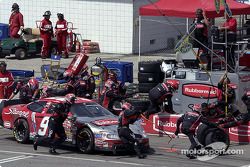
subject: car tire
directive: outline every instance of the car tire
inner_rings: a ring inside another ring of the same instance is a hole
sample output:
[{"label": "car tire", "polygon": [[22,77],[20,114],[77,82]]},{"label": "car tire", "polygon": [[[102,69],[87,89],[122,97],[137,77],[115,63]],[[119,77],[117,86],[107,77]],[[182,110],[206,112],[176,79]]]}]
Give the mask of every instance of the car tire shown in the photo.
[{"label": "car tire", "polygon": [[6,56],[2,53],[2,49],[0,47],[0,58],[5,58]]},{"label": "car tire", "polygon": [[77,135],[77,148],[83,153],[88,154],[93,152],[94,150],[94,136],[90,129],[88,128],[84,128],[82,129],[81,129]]},{"label": "car tire", "polygon": [[139,83],[139,92],[142,93],[147,93],[154,87],[159,83]]},{"label": "car tire", "polygon": [[161,73],[146,73],[138,72],[138,82],[141,83],[161,83],[162,81]]},{"label": "car tire", "polygon": [[226,144],[225,152],[229,147],[230,143],[229,135],[224,131],[220,129],[216,128],[211,128],[207,134],[205,138],[205,145],[207,146],[215,142],[222,142]]},{"label": "car tire", "polygon": [[210,127],[204,124],[201,124],[198,128],[196,134],[198,140],[200,144],[205,145],[205,139],[208,132],[207,131]]},{"label": "car tire", "polygon": [[27,121],[23,119],[19,119],[15,121],[13,130],[13,134],[15,138],[15,140],[19,143],[27,143],[29,140],[29,126]]},{"label": "car tire", "polygon": [[0,104],[0,126],[3,126],[2,113],[2,111],[5,105],[5,101],[1,101]]},{"label": "car tire", "polygon": [[136,110],[142,111],[143,112],[147,109],[150,104],[150,101],[147,99],[137,99],[129,98],[125,100],[127,101],[127,102],[131,104],[134,108]]},{"label": "car tire", "polygon": [[27,56],[27,51],[25,49],[21,48],[20,48],[16,50],[15,53],[15,57],[20,60],[22,60],[26,58]]},{"label": "car tire", "polygon": [[138,63],[138,68],[139,72],[148,73],[160,73],[161,71],[160,66],[162,62],[160,61],[142,61]]}]

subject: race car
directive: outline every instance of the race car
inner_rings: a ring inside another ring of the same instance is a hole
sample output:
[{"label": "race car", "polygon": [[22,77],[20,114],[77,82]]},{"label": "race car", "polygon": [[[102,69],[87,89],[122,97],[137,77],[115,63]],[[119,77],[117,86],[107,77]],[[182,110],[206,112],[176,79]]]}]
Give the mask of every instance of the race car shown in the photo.
[{"label": "race car", "polygon": [[[71,108],[67,118],[64,123],[64,126],[67,137],[66,142],[76,146],[82,153],[90,153],[95,150],[108,151],[113,151],[118,148],[120,149],[114,151],[121,151],[125,149],[124,145],[118,136],[117,128],[118,124],[118,117],[112,114],[112,113],[95,102],[91,100],[83,98],[77,98],[74,105]],[[3,127],[8,129],[13,130],[13,135],[17,142],[21,143],[25,143],[31,140],[33,140],[36,135],[43,136],[48,134],[48,125],[49,119],[53,112],[51,107],[53,103],[65,103],[63,97],[49,97],[51,98],[46,98],[27,104],[12,105],[3,107],[1,114]],[[145,148],[149,148],[149,140],[142,127],[139,121],[134,124],[131,127],[136,137],[142,144]]]}]

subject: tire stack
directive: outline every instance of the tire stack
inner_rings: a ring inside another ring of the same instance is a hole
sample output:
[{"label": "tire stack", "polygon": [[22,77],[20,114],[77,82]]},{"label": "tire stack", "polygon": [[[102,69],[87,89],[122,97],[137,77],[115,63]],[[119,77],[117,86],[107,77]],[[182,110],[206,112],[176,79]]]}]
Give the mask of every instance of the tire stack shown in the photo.
[{"label": "tire stack", "polygon": [[154,87],[159,83],[163,82],[164,78],[164,74],[161,70],[160,66],[162,62],[163,61],[140,61],[138,65],[138,73],[139,91],[141,93],[147,93]]},{"label": "tire stack", "polygon": [[85,53],[100,53],[100,51],[99,44],[96,42],[91,42],[91,40],[87,40],[83,42],[83,48]]}]

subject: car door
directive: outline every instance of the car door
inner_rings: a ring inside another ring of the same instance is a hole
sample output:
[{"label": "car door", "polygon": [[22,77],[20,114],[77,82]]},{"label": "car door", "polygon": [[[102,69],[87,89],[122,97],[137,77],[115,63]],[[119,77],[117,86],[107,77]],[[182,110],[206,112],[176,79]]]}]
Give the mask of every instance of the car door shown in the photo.
[{"label": "car door", "polygon": [[31,118],[29,123],[30,127],[30,136],[31,138],[38,134],[38,135],[43,136],[46,134],[48,127],[48,122],[50,117],[51,116],[46,114],[46,113],[49,103],[46,101],[37,101],[39,102],[34,102],[27,105],[27,110],[28,108],[31,112]]}]

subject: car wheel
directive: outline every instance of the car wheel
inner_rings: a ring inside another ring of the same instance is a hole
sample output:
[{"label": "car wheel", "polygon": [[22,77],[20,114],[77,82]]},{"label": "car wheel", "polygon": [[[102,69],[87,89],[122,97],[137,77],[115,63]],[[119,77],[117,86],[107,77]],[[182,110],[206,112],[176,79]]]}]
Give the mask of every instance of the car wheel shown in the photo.
[{"label": "car wheel", "polygon": [[230,144],[230,142],[228,134],[222,130],[217,128],[214,128],[210,130],[209,131],[205,138],[205,144],[206,146],[215,142],[222,142],[226,144],[226,146],[225,150],[227,150]]},{"label": "car wheel", "polygon": [[25,49],[20,48],[16,50],[15,53],[16,58],[20,60],[25,59],[27,55],[27,53]]},{"label": "car wheel", "polygon": [[19,119],[15,121],[13,130],[13,134],[15,138],[18,143],[27,143],[29,140],[29,127],[27,121],[23,119]]},{"label": "car wheel", "polygon": [[2,52],[2,49],[0,47],[0,58],[5,58],[5,56]]},{"label": "car wheel", "polygon": [[83,153],[92,153],[94,150],[94,136],[90,129],[86,128],[85,128],[81,130],[80,131],[77,136],[77,146],[79,150]]},{"label": "car wheel", "polygon": [[200,144],[205,145],[205,138],[208,132],[209,131],[207,131],[210,127],[204,124],[201,124],[198,128],[196,134],[198,140]]}]

